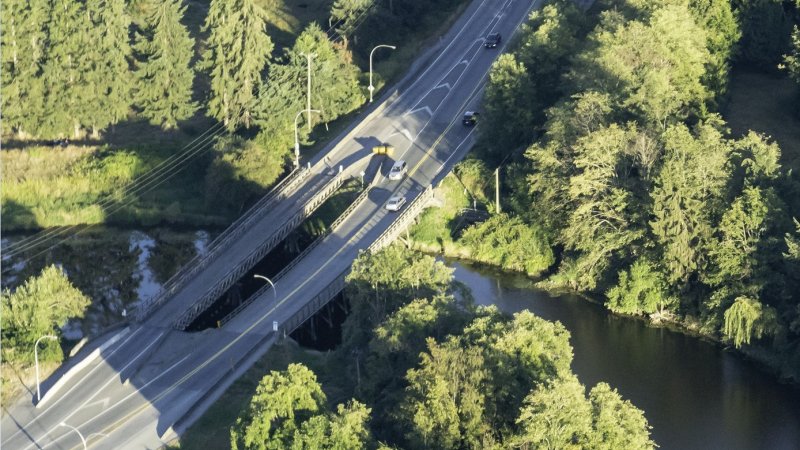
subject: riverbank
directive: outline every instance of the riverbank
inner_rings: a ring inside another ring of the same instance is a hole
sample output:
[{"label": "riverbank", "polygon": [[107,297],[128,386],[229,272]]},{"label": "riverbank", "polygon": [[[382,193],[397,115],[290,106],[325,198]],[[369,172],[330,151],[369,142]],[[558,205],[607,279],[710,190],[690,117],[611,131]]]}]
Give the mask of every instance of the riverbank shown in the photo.
[{"label": "riverbank", "polygon": [[[598,293],[583,292],[572,288],[566,283],[561,282],[555,269],[555,258],[545,260],[550,263],[534,265],[535,270],[529,270],[513,262],[506,254],[515,252],[504,250],[506,243],[497,241],[491,236],[482,236],[482,245],[492,247],[494,258],[476,258],[475,242],[465,242],[463,235],[472,233],[471,229],[479,229],[483,220],[468,217],[474,198],[477,203],[485,198],[481,188],[476,186],[463,176],[459,176],[458,167],[453,174],[448,175],[436,189],[436,195],[439,205],[425,210],[405,235],[405,244],[410,248],[431,255],[481,264],[510,274],[526,276],[536,283],[537,287],[553,295],[569,294],[579,296],[586,301],[605,306],[606,300]],[[781,382],[794,385],[800,384],[800,371],[792,367],[787,358],[776,351],[760,345],[746,345],[739,348],[729,345],[718,332],[710,333],[703,325],[701,319],[692,315],[669,312],[665,314],[637,315],[622,314],[609,311],[609,313],[643,322],[649,325],[683,333],[689,336],[713,343],[726,351],[732,351],[741,358],[756,362],[766,372]],[[525,258],[541,258],[541,243],[521,250]],[[492,224],[498,228],[507,227],[510,219],[504,218]],[[488,207],[484,209],[488,222],[492,218]],[[507,229],[496,232],[507,237]],[[474,164],[474,160],[468,160],[468,164]]]}]

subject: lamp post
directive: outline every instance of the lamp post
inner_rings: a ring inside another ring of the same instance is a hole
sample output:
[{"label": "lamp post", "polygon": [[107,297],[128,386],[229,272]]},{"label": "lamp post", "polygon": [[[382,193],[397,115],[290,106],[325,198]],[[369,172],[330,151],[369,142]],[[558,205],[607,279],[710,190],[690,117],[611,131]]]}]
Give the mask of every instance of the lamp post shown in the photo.
[{"label": "lamp post", "polygon": [[[294,121],[295,143],[295,159],[294,164],[296,168],[299,167],[300,162],[299,164],[300,149],[298,131],[298,127],[297,123],[299,118],[306,110],[301,110],[296,116]],[[322,113],[320,110],[312,110],[308,110],[310,120],[310,112]]]},{"label": "lamp post", "polygon": [[60,425],[61,426],[70,428],[76,432],[79,436],[82,442],[84,450],[88,449],[87,448],[87,444],[86,441],[83,436],[77,428],[69,425],[64,422],[61,422]]},{"label": "lamp post", "polygon": [[277,291],[274,284],[273,283],[270,279],[264,276],[256,274],[254,274],[254,278],[259,278],[264,280],[268,282],[272,288],[273,289],[274,297],[277,301]]},{"label": "lamp post", "polygon": [[372,49],[370,53],[369,64],[369,84],[368,88],[370,95],[370,103],[374,102],[373,101],[373,93],[374,89],[373,82],[373,71],[372,67],[373,65],[372,60],[374,51],[379,48],[383,47],[392,49],[392,50],[396,49],[396,46],[388,45],[381,44],[376,46]]},{"label": "lamp post", "polygon": [[41,340],[46,338],[55,340],[59,339],[55,336],[51,335],[44,335],[37,339],[35,343],[34,354],[35,352],[35,371],[37,394],[37,403],[39,403],[41,399],[40,392],[39,365],[38,367],[38,346]]}]

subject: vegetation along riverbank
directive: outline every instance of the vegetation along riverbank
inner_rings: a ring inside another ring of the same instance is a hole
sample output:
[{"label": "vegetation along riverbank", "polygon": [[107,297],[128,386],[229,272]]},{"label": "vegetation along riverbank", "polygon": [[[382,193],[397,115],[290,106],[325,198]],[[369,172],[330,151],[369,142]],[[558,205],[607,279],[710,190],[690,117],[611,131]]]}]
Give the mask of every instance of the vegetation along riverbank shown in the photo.
[{"label": "vegetation along riverbank", "polygon": [[[613,312],[678,324],[686,330],[716,339],[766,364],[783,378],[800,380],[800,246],[800,179],[795,169],[798,152],[797,88],[788,78],[798,78],[797,51],[789,42],[798,11],[762,3],[716,1],[596,3],[588,16],[568,2],[554,2],[535,14],[510,51],[495,63],[484,98],[485,115],[476,149],[439,188],[445,207],[427,210],[408,234],[412,246],[544,277],[539,285],[553,289],[571,289],[601,300]],[[476,214],[462,209],[475,205],[492,215],[486,222],[465,227]],[[766,104],[755,89],[770,90],[769,86],[784,88],[770,95],[781,102]],[[495,205],[494,170],[500,170],[500,205]],[[737,80],[758,75],[761,84],[757,89]],[[730,66],[737,67],[734,91],[729,90]],[[771,112],[752,121],[751,107]],[[769,17],[777,22],[767,30],[757,25]],[[730,133],[725,117],[735,121],[735,133]],[[777,140],[766,134],[778,128]]]}]

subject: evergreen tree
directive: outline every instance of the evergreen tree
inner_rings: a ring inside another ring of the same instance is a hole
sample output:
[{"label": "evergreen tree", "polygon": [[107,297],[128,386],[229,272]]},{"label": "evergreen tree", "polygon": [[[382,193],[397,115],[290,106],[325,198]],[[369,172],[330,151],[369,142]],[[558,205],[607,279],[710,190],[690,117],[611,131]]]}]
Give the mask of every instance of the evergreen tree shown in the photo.
[{"label": "evergreen tree", "polygon": [[716,272],[712,278],[712,282],[728,284],[735,281],[741,282],[752,277],[758,263],[756,252],[764,234],[770,224],[770,217],[774,206],[770,200],[773,195],[769,192],[763,192],[760,188],[748,186],[725,213],[719,225],[720,242],[711,249],[711,255],[716,267]]},{"label": "evergreen tree", "polygon": [[661,248],[661,257],[669,283],[685,284],[692,275],[705,267],[707,246],[711,239],[713,215],[719,210],[725,187],[730,177],[729,160],[732,150],[731,144],[722,137],[718,130],[710,125],[706,124],[698,127],[694,137],[684,125],[671,128],[663,135],[665,149],[663,165],[655,178],[655,187],[651,195],[653,199],[653,219],[650,223],[651,230]]},{"label": "evergreen tree", "polygon": [[475,347],[463,349],[453,338],[441,346],[432,339],[428,339],[428,352],[422,354],[420,368],[409,370],[406,377],[409,384],[403,418],[409,422],[407,427],[409,441],[415,444],[415,448],[435,448],[443,450],[465,448],[486,448],[482,444],[484,435],[488,434],[489,430],[484,420],[485,386],[487,375],[480,349]]},{"label": "evergreen tree", "polygon": [[136,50],[140,58],[136,72],[135,102],[144,117],[148,118],[152,124],[160,126],[164,129],[176,128],[178,121],[191,117],[197,109],[197,105],[191,100],[194,72],[190,65],[194,49],[194,42],[187,29],[181,22],[186,10],[182,0],[168,0],[156,5],[147,19],[147,27],[142,35],[137,36]]},{"label": "evergreen tree", "polygon": [[611,257],[619,252],[628,251],[627,247],[642,235],[633,207],[633,199],[625,183],[626,170],[623,156],[636,138],[637,132],[634,126],[626,129],[614,124],[580,139],[575,147],[576,156],[574,162],[577,171],[570,179],[569,196],[574,206],[561,237],[568,249],[581,252],[575,264],[575,283],[583,289],[594,289],[610,264]]},{"label": "evergreen tree", "polygon": [[99,137],[100,131],[108,126],[116,123],[127,116],[132,102],[130,61],[131,53],[129,38],[131,19],[127,12],[125,0],[86,0],[86,8],[90,21],[89,38],[91,45],[83,50],[81,58],[84,62],[86,96],[79,115],[81,124],[91,127],[93,137]]},{"label": "evergreen tree", "polygon": [[41,124],[44,113],[44,85],[41,77],[46,43],[46,30],[50,17],[51,2],[43,0],[8,0],[0,3],[0,12],[3,18],[3,35],[0,41],[0,53],[2,57],[0,88],[3,134],[15,131],[21,137],[31,134],[36,134]]},{"label": "evergreen tree", "polygon": [[728,74],[730,69],[730,63],[736,50],[737,43],[741,37],[740,29],[729,0],[689,0],[689,8],[698,24],[702,26],[707,34],[707,47],[710,57],[706,64],[705,84],[717,99],[724,96],[727,91]]},{"label": "evergreen tree", "polygon": [[785,54],[783,64],[781,67],[787,70],[790,76],[796,83],[800,84],[800,27],[795,26],[791,36],[792,44],[790,51],[786,56]]},{"label": "evergreen tree", "polygon": [[595,89],[610,94],[621,107],[641,118],[644,123],[664,129],[670,124],[695,115],[702,115],[705,110],[705,103],[710,97],[709,91],[700,81],[705,75],[705,66],[710,57],[706,44],[706,34],[702,27],[698,26],[685,5],[675,4],[656,9],[651,16],[643,19],[626,21],[614,14],[603,15],[603,24],[592,33],[590,51],[582,53],[578,58],[578,64],[571,72],[570,78],[574,79],[580,91]]},{"label": "evergreen tree", "polygon": [[367,10],[372,7],[375,0],[334,0],[331,10],[331,18],[334,22],[336,31],[342,38],[347,46],[347,42],[352,38],[356,26],[363,20]]},{"label": "evergreen tree", "polygon": [[45,112],[41,134],[45,136],[69,136],[80,137],[82,127],[88,124],[82,121],[86,116],[86,106],[96,98],[96,94],[91,90],[87,77],[93,70],[89,58],[84,58],[84,51],[97,44],[92,41],[91,31],[92,25],[82,2],[75,0],[56,0],[53,5],[52,17],[48,29],[48,43],[42,77],[45,90]]},{"label": "evergreen tree", "polygon": [[202,67],[210,72],[211,84],[207,107],[208,114],[224,123],[229,130],[233,130],[242,125],[249,129],[262,84],[262,75],[266,68],[274,45],[266,32],[266,13],[252,0],[212,0],[204,28],[209,34],[207,41],[207,49],[203,57]]}]

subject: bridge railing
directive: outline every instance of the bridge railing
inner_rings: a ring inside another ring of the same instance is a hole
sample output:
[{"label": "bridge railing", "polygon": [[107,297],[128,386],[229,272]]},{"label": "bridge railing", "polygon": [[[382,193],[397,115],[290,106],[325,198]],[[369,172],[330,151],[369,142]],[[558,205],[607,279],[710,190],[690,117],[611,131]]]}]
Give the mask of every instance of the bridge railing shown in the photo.
[{"label": "bridge railing", "polygon": [[433,186],[429,185],[426,189],[407,206],[393,223],[367,248],[373,254],[388,245],[398,237],[402,231],[408,227],[416,218],[430,203],[434,198],[434,193]]},{"label": "bridge railing", "polygon": [[183,330],[228,289],[279,243],[334,193],[344,183],[345,175],[340,171],[291,218],[286,222],[267,239],[250,252],[246,258],[238,263],[232,268],[213,286],[178,318],[173,324],[176,329]]},{"label": "bridge railing", "polygon": [[279,330],[284,335],[290,334],[309,318],[317,312],[339,293],[344,289],[346,277],[350,271],[349,267],[342,272],[330,283],[300,309],[288,319],[279,325]]},{"label": "bridge railing", "polygon": [[[304,259],[306,255],[312,251],[317,246],[351,214],[368,196],[372,188],[369,187],[363,191],[359,195],[325,231],[319,236],[305,249],[277,274],[271,280],[275,286],[283,276],[291,270]],[[222,327],[258,298],[265,294],[269,290],[273,287],[268,284],[259,289],[245,300],[219,322],[219,326]]]},{"label": "bridge railing", "polygon": [[210,264],[232,240],[236,239],[249,229],[253,223],[260,219],[269,211],[269,207],[292,194],[296,188],[311,172],[309,168],[302,167],[294,170],[227,228],[209,244],[207,252],[196,256],[180,268],[162,287],[157,293],[138,305],[135,317],[137,321],[143,321],[155,309],[183,287],[199,272]]}]

